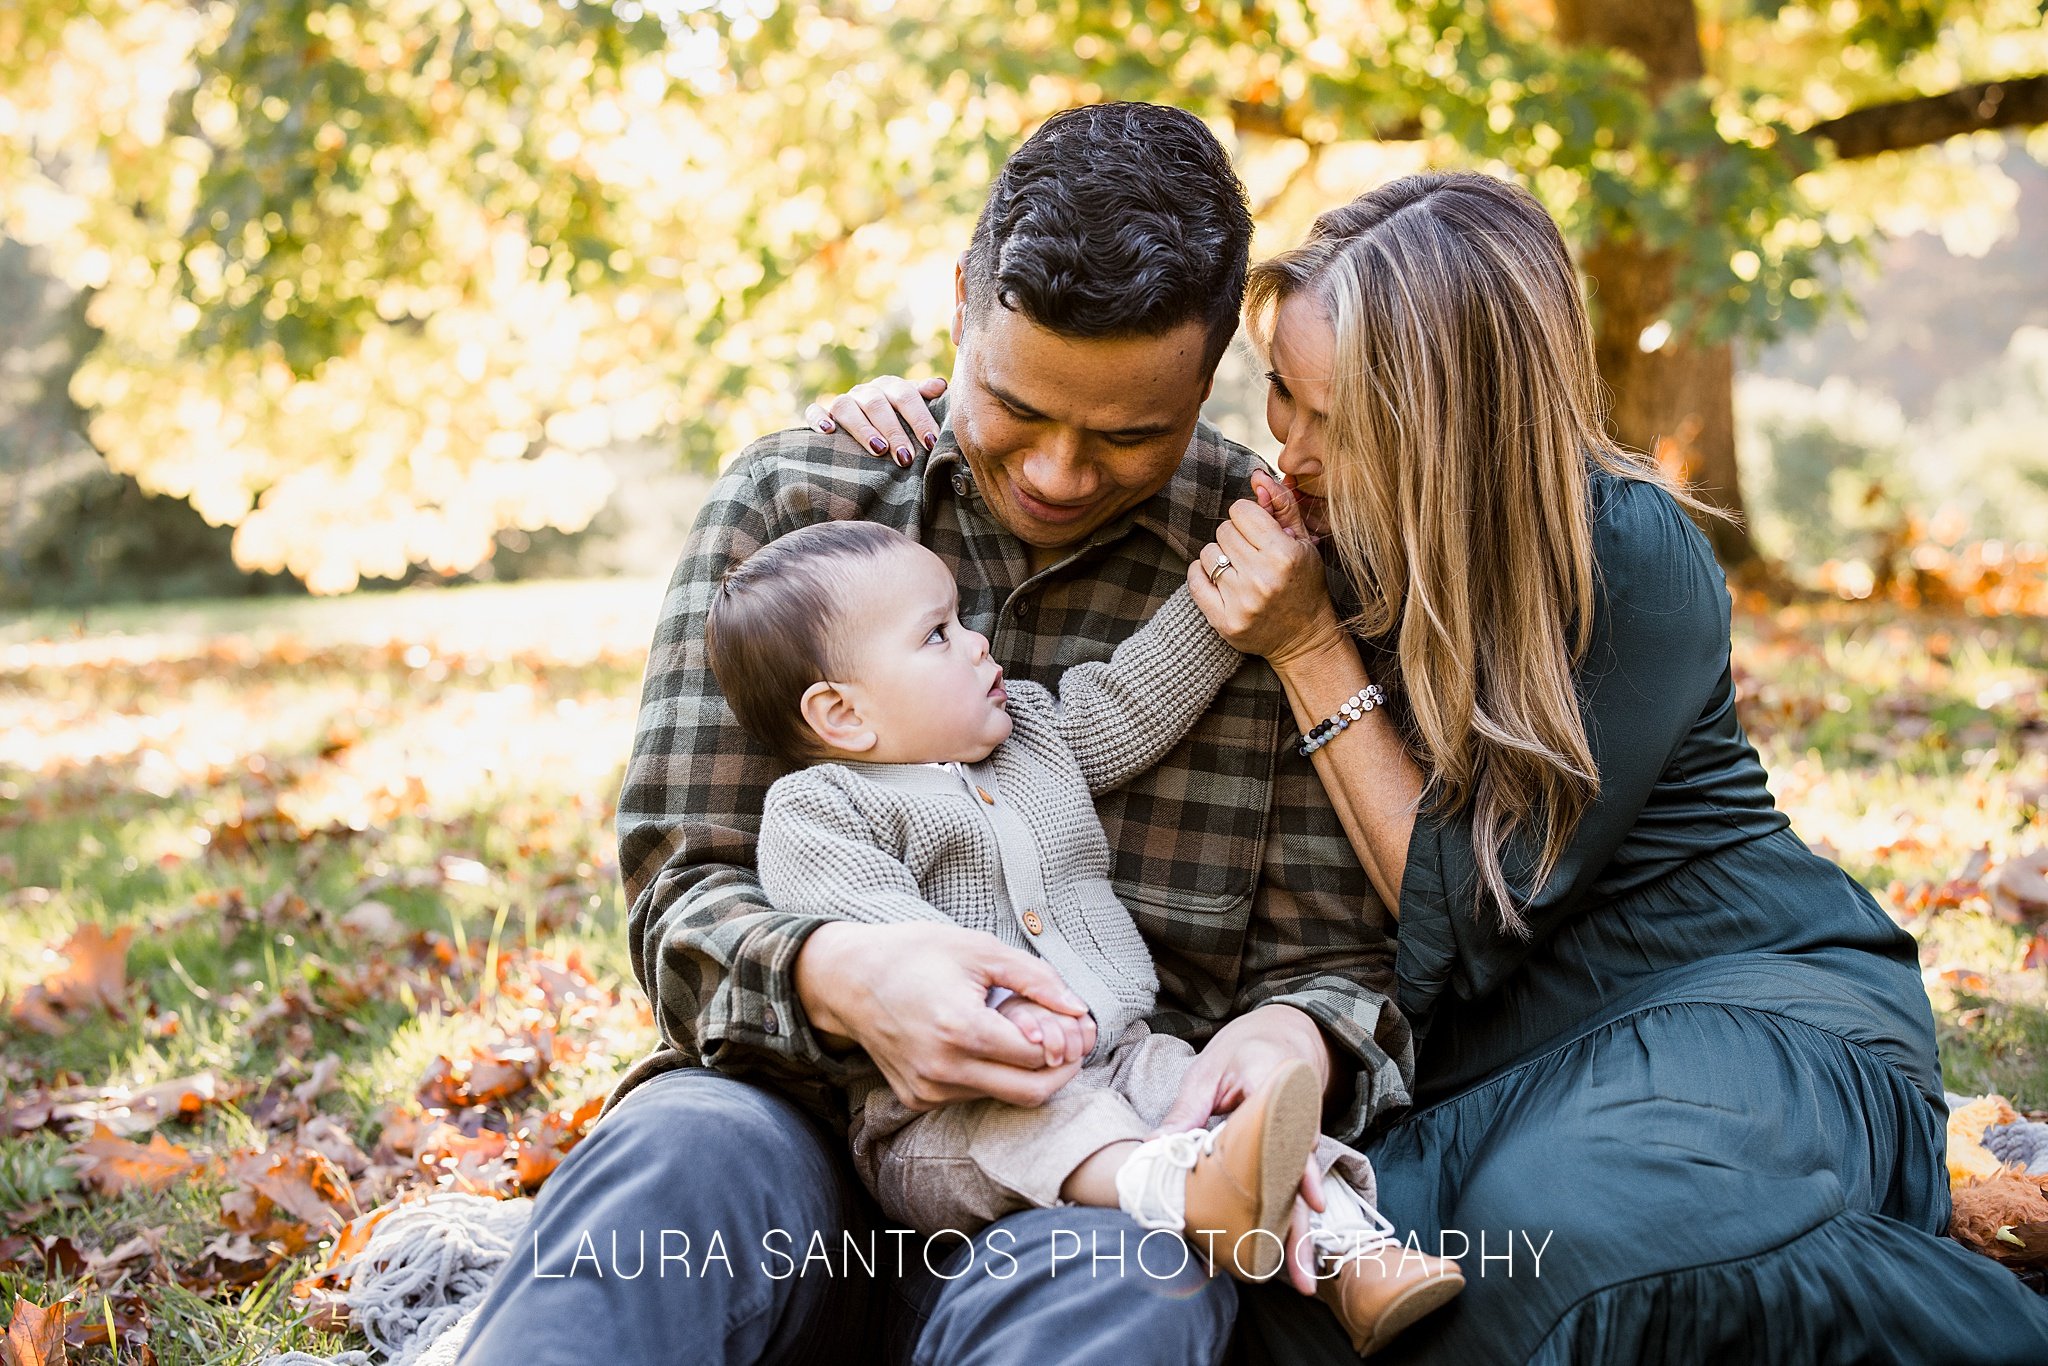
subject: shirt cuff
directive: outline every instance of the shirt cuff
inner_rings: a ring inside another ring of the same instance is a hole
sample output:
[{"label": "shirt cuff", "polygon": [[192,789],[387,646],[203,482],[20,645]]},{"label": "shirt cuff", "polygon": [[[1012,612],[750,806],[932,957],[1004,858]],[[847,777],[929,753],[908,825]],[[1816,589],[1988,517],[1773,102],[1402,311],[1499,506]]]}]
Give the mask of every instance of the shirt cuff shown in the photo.
[{"label": "shirt cuff", "polygon": [[810,934],[830,920],[824,917],[784,915],[773,917],[749,930],[735,951],[722,993],[724,1006],[706,1026],[702,1047],[705,1065],[734,1074],[752,1071],[825,1080],[841,1086],[853,1076],[866,1055],[857,1048],[840,1054],[828,1048],[803,1008],[795,984],[795,963]]},{"label": "shirt cuff", "polygon": [[1403,1066],[1412,1072],[1412,1056],[1402,1061],[1389,1056],[1378,1042],[1382,1014],[1392,1009],[1392,1003],[1370,991],[1326,978],[1298,990],[1258,1000],[1256,1006],[1289,1005],[1309,1015],[1319,1026],[1335,1060],[1348,1063],[1354,1071],[1349,1093],[1330,1096],[1325,1106],[1324,1133],[1341,1143],[1354,1144],[1382,1116],[1412,1103]]}]

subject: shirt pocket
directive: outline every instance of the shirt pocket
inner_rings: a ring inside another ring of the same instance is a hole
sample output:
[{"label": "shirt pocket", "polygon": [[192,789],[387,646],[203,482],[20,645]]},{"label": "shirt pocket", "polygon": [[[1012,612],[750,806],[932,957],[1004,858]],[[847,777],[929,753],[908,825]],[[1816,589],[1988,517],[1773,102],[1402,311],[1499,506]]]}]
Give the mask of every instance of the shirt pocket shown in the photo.
[{"label": "shirt pocket", "polygon": [[1209,1015],[1233,999],[1247,926],[1259,883],[1274,791],[1274,768],[1280,737],[1281,692],[1265,662],[1251,659],[1240,669],[1185,738],[1160,764],[1097,802],[1111,849],[1111,873],[1115,888],[1152,949],[1165,1004]]}]

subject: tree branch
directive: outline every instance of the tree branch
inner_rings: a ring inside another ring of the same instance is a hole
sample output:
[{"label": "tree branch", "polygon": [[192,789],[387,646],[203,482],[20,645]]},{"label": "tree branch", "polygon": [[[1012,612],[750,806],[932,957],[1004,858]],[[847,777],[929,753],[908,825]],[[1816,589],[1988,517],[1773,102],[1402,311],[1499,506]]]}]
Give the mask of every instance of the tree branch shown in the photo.
[{"label": "tree branch", "polygon": [[[1233,99],[1230,105],[1233,125],[1237,132],[1314,142],[1304,134],[1300,112],[1280,105]],[[1382,129],[1363,130],[1357,136],[1363,140],[1382,142],[1416,141],[1423,137],[1423,131],[1419,119],[1409,119]]]},{"label": "tree branch", "polygon": [[1942,94],[1873,105],[1814,125],[1806,130],[1807,137],[1829,141],[1840,158],[1851,159],[1927,146],[1967,132],[2048,123],[2048,73],[2020,78],[1976,84]]}]

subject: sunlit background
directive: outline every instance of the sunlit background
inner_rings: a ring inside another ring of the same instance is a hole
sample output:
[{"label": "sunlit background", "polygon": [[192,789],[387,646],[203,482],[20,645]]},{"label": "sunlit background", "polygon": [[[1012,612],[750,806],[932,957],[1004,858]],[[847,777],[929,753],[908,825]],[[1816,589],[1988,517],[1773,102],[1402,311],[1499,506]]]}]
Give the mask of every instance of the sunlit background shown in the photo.
[{"label": "sunlit background", "polygon": [[[1735,666],[1743,718],[1801,835],[1849,869],[1919,941],[1951,1088],[2048,1108],[2048,104],[2048,32],[2038,0],[1284,0],[1000,0],[576,4],[445,0],[46,0],[0,8],[0,1311],[61,1314],[77,1359],[213,1364],[341,1345],[331,1266],[390,1201],[444,1188],[508,1197],[538,1187],[653,1027],[629,967],[610,821],[663,579],[719,462],[861,374],[945,372],[952,268],[995,165],[1039,119],[1076,101],[1170,100],[1204,116],[1238,161],[1267,253],[1296,241],[1316,212],[1417,167],[1475,166],[1523,180],[1556,212],[1586,269],[1616,430],[1746,517],[1716,540],[1737,595]],[[1228,434],[1270,454],[1254,361],[1233,351],[1208,414]]]}]

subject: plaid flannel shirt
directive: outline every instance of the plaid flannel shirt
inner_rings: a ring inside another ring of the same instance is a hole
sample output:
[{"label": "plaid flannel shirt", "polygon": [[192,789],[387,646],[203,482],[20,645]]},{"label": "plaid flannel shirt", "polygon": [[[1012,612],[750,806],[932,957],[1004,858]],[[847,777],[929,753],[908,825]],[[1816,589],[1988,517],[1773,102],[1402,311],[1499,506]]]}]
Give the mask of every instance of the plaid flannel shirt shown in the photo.
[{"label": "plaid flannel shirt", "polygon": [[[707,666],[702,631],[713,588],[725,567],[802,524],[855,517],[892,526],[923,542],[956,573],[962,623],[986,635],[1005,673],[1055,688],[1064,669],[1105,658],[1168,599],[1234,499],[1247,495],[1256,457],[1202,424],[1168,485],[1051,568],[1032,574],[1023,545],[991,518],[947,425],[934,451],[904,470],[839,436],[793,428],[752,443],[713,485],[676,566],[653,643],[617,821],[635,973],[653,1002],[664,1043],[614,1093],[671,1066],[704,1065],[774,1085],[826,1119],[844,1120],[844,1084],[866,1060],[828,1052],[809,1024],[794,988],[794,961],[819,918],[778,912],[761,893],[753,860],[765,791],[786,769],[740,729]],[[1166,760],[1097,803],[1113,855],[1113,880],[1153,953],[1162,987],[1151,1027],[1202,1044],[1224,1021],[1265,1003],[1287,1003],[1308,1012],[1356,1069],[1355,1085],[1325,1116],[1331,1136],[1349,1141],[1409,1101],[1414,1052],[1408,1024],[1394,1004],[1392,921],[1361,869],[1308,761],[1295,755],[1292,713],[1270,667],[1250,659]]]}]

